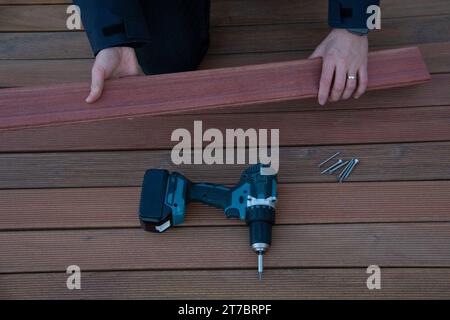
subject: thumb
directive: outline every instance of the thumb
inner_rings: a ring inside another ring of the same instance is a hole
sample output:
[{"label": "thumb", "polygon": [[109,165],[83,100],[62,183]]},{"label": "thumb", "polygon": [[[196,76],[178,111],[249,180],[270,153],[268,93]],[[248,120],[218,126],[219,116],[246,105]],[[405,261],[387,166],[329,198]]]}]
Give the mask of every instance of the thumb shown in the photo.
[{"label": "thumb", "polygon": [[105,70],[101,67],[94,65],[92,72],[91,88],[89,96],[86,98],[86,102],[89,103],[93,103],[98,100],[101,96],[103,91],[105,78],[106,74]]},{"label": "thumb", "polygon": [[323,50],[321,45],[319,45],[315,50],[309,57],[308,59],[312,59],[316,58],[323,57]]}]

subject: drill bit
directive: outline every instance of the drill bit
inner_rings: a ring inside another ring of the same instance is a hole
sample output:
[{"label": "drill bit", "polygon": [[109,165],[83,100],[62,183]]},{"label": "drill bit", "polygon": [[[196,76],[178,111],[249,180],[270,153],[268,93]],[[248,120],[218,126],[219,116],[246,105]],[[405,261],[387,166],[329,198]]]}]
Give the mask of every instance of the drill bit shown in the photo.
[{"label": "drill bit", "polygon": [[262,280],[263,268],[263,253],[264,253],[263,251],[259,251],[258,256],[258,273],[260,282]]}]

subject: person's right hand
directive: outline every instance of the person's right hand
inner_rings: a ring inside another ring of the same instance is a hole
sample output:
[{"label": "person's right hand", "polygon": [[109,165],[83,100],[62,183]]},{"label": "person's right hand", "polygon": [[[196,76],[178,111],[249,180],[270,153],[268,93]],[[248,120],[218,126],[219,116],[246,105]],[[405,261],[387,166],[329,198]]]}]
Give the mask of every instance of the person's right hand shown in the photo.
[{"label": "person's right hand", "polygon": [[93,103],[101,97],[103,90],[105,80],[113,78],[120,78],[122,77],[139,75],[143,74],[138,62],[134,49],[129,47],[114,47],[101,50],[97,55],[92,70],[91,90],[89,95],[86,99],[86,103]]}]

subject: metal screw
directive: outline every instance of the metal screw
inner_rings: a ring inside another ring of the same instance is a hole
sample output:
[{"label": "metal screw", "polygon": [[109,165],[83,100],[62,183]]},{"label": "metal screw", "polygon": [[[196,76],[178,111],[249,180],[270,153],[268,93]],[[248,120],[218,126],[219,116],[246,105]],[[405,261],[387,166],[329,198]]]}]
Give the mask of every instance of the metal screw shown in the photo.
[{"label": "metal screw", "polygon": [[337,179],[338,181],[342,181],[341,180],[346,174],[351,166],[352,166],[355,159],[353,157],[348,163],[346,167],[344,169],[340,174]]},{"label": "metal screw", "polygon": [[351,169],[354,164],[354,159],[351,160],[351,161],[343,172],[339,175],[338,180],[340,182],[344,182],[346,178],[348,173],[349,173]]},{"label": "metal screw", "polygon": [[320,163],[318,167],[320,168],[321,167],[328,162],[339,155],[340,153],[341,152],[337,152],[337,153],[325,160],[321,163]]},{"label": "metal screw", "polygon": [[334,169],[337,165],[338,166],[343,163],[343,160],[341,159],[340,158],[337,162],[320,173],[323,174],[329,171]]},{"label": "metal screw", "polygon": [[328,174],[332,174],[338,170],[346,165],[349,161],[346,161],[342,163],[333,169],[328,172]]},{"label": "metal screw", "polygon": [[359,160],[360,159],[354,159],[352,166],[348,169],[347,173],[344,175],[340,181],[341,182],[343,182],[347,180],[349,176],[356,166],[358,164]]}]

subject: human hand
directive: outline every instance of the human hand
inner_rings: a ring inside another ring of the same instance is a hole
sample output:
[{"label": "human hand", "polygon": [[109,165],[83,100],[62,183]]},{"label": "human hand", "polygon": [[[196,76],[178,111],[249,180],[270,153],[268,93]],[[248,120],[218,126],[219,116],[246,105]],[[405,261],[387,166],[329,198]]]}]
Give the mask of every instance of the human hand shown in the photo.
[{"label": "human hand", "polygon": [[87,103],[93,103],[101,97],[103,91],[105,79],[118,78],[143,74],[142,70],[140,68],[134,49],[129,47],[114,47],[101,50],[97,55],[92,70],[91,88],[90,93],[86,100]]},{"label": "human hand", "polygon": [[344,29],[333,29],[329,34],[316,49],[310,58],[322,57],[323,61],[318,100],[319,104],[323,105],[328,101],[336,102],[342,98],[346,100],[352,96],[357,99],[366,91],[368,79],[367,70],[368,42],[367,36],[362,36],[356,35]]}]

